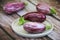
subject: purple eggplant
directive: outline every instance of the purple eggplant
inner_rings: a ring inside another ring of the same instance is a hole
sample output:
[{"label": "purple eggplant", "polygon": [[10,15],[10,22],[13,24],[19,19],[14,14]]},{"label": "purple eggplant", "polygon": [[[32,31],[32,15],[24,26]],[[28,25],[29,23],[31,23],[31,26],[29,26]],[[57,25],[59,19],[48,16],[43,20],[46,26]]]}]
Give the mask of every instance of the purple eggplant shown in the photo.
[{"label": "purple eggplant", "polygon": [[39,33],[44,32],[46,28],[44,24],[35,22],[28,22],[23,25],[23,26],[25,30],[29,33]]},{"label": "purple eggplant", "polygon": [[44,22],[46,19],[46,15],[42,14],[44,13],[36,12],[30,12],[24,15],[23,16],[25,20],[33,21],[34,22]]},{"label": "purple eggplant", "polygon": [[3,7],[4,12],[8,14],[13,14],[11,13],[16,12],[24,8],[25,7],[25,3],[23,2],[12,2],[5,4]]}]

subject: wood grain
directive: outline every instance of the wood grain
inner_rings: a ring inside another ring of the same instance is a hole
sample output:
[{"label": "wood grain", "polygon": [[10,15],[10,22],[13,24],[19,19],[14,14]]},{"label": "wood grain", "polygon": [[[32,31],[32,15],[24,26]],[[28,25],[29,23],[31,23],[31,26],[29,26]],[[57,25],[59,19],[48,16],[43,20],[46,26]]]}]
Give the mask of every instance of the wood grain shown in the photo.
[{"label": "wood grain", "polygon": [[[25,38],[25,37],[22,37],[16,34],[16,33],[14,33],[14,31],[12,30],[11,26],[12,22],[16,19],[20,17],[19,15],[21,15],[22,16],[23,14],[22,12],[26,12],[27,13],[28,12],[36,11],[35,6],[26,0],[23,1],[23,0],[20,0],[24,2],[24,1],[28,2],[28,4],[24,10],[20,11],[19,12],[12,15],[7,15],[5,14],[6,13],[0,12],[0,27],[2,27],[8,33],[8,35],[10,35],[10,37],[12,37],[13,40],[60,40],[59,36],[60,37],[60,32],[59,31],[60,30],[60,22],[53,18],[49,16],[47,16],[47,21],[51,22],[54,25],[54,30],[52,31],[52,33],[47,36],[44,37],[41,37],[41,38],[35,38],[35,39],[34,38]],[[54,4],[55,3],[55,0],[52,1],[51,3],[51,0],[29,0],[36,4],[40,2],[44,2],[47,3],[50,5],[52,4],[52,6],[54,6],[56,9],[58,13],[60,15],[59,13],[60,13],[59,8],[57,7],[56,4]],[[53,4],[52,4],[53,3]],[[22,15],[21,14],[22,14]]]},{"label": "wood grain", "polygon": [[0,28],[0,40],[12,40],[4,31]]}]

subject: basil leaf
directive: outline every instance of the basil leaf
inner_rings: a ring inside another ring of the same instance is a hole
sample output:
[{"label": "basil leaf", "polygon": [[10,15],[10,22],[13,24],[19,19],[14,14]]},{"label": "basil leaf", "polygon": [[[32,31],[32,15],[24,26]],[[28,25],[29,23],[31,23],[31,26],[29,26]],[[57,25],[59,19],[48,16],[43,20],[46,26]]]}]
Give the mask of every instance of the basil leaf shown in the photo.
[{"label": "basil leaf", "polygon": [[56,14],[56,10],[52,7],[50,9],[50,13],[52,14]]},{"label": "basil leaf", "polygon": [[50,24],[46,24],[46,30],[47,30],[51,29],[51,25]]},{"label": "basil leaf", "polygon": [[19,22],[18,24],[21,25],[23,25],[26,21],[25,22],[24,17],[20,17]]}]

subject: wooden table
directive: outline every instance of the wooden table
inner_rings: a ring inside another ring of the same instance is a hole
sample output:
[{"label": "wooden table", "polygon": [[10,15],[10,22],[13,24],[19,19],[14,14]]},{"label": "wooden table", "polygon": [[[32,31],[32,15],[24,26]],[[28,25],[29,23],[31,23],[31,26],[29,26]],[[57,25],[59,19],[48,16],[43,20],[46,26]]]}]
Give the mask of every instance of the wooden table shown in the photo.
[{"label": "wooden table", "polygon": [[[12,15],[7,15],[1,11],[0,12],[0,40],[60,40],[60,21],[59,21],[54,18],[50,16],[47,17],[47,20],[51,22],[54,26],[54,30],[51,32],[52,33],[46,36],[33,39],[35,38],[28,38],[22,37],[18,35],[15,33],[14,32],[11,28],[11,23],[16,19],[20,17],[20,15],[18,15],[22,12],[21,11],[17,13],[16,13]],[[57,16],[60,17],[59,14],[60,16],[59,12],[60,14],[60,8],[59,3],[55,0],[51,1],[53,0],[29,0],[35,4],[40,3],[38,2],[43,2],[47,3],[52,6],[56,8],[57,12],[56,18]],[[30,6],[27,6],[26,8],[22,10],[22,11],[31,12],[32,11],[37,11],[33,9],[34,10],[31,9],[32,4],[34,8],[35,6],[33,4],[25,0],[24,1],[28,2]],[[22,1],[24,0],[20,0]],[[30,5],[30,4],[31,4],[31,5]]]}]

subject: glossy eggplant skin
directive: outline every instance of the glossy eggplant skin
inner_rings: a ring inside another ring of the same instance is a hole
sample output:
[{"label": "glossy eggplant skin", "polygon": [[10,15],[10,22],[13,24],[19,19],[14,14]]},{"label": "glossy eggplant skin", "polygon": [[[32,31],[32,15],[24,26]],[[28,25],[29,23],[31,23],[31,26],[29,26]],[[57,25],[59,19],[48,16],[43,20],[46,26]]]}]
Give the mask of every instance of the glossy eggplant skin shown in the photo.
[{"label": "glossy eggplant skin", "polygon": [[23,27],[25,31],[27,31],[29,33],[39,33],[44,32],[46,28],[44,24],[35,22],[28,22],[26,23],[25,23]]},{"label": "glossy eggplant skin", "polygon": [[36,5],[36,7],[37,11],[45,14],[49,14],[50,12],[50,6],[46,4],[43,3],[41,4],[42,3]]},{"label": "glossy eggplant skin", "polygon": [[24,8],[25,7],[25,3],[23,2],[8,2],[10,3],[6,3],[3,7],[4,12],[8,14],[13,14],[13,13],[18,11]]},{"label": "glossy eggplant skin", "polygon": [[44,13],[34,12],[30,12],[24,15],[23,16],[25,20],[28,20],[34,22],[44,22],[46,19],[46,15],[42,14]]}]

